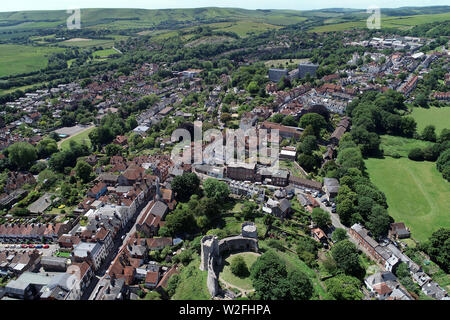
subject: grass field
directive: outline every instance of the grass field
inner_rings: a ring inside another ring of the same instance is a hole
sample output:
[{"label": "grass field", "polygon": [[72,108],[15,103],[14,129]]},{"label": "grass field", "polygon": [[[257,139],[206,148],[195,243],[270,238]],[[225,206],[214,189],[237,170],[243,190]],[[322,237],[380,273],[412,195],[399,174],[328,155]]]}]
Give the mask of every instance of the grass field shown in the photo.
[{"label": "grass field", "polygon": [[225,260],[225,264],[223,270],[220,275],[223,279],[223,280],[232,285],[244,290],[249,290],[253,289],[252,282],[249,274],[247,277],[241,278],[236,276],[232,273],[230,265],[234,257],[238,256],[242,256],[249,270],[254,263],[257,259],[259,255],[255,253],[249,252],[240,253],[231,255]]},{"label": "grass field", "polygon": [[66,150],[70,148],[70,141],[74,141],[78,143],[82,143],[85,142],[88,146],[89,147],[91,146],[91,142],[88,136],[89,134],[95,127],[90,127],[85,130],[65,140],[61,143],[60,148],[62,150]]},{"label": "grass field", "polygon": [[[441,13],[437,14],[430,14],[407,16],[391,17],[381,17],[381,28],[390,28],[407,29],[413,26],[418,25],[434,22],[437,22],[450,20],[450,13]],[[348,30],[355,29],[367,28],[367,19],[362,19],[358,21],[345,22],[334,24],[328,24],[323,26],[319,26],[314,28],[309,31],[312,32],[328,32]]]},{"label": "grass field", "polygon": [[182,269],[180,275],[180,281],[175,293],[172,297],[172,300],[210,300],[210,295],[207,288],[207,271],[202,271],[199,269],[200,261],[200,257],[197,255],[195,259],[187,266]]},{"label": "grass field", "polygon": [[116,50],[112,49],[105,49],[103,50],[99,50],[94,52],[93,55],[96,58],[104,58],[113,55],[118,54],[118,52]]},{"label": "grass field", "polygon": [[441,130],[445,128],[450,128],[450,107],[444,107],[440,108],[434,107],[427,108],[413,107],[413,112],[412,110],[411,116],[416,120],[417,124],[417,129],[420,134],[424,128],[428,125],[435,125],[437,134],[440,134]]},{"label": "grass field", "polygon": [[435,231],[441,227],[450,227],[450,184],[442,178],[442,175],[436,170],[435,163],[427,162],[415,162],[405,158],[398,159],[388,158],[383,159],[370,159],[366,160],[366,165],[372,182],[385,193],[389,207],[388,212],[397,222],[404,222],[411,229],[412,237],[419,241],[425,241]]},{"label": "grass field", "polygon": [[407,157],[410,150],[414,148],[422,148],[433,145],[433,143],[425,141],[395,136],[385,135],[380,136],[381,140],[381,147],[384,151],[384,156],[392,156],[396,153],[402,157]]},{"label": "grass field", "polygon": [[210,24],[212,29],[218,31],[222,31],[233,32],[237,34],[241,37],[246,37],[252,34],[257,34],[262,33],[269,30],[282,28],[281,27],[266,23],[250,21],[239,21],[235,22],[230,22]]},{"label": "grass field", "polygon": [[1,54],[0,59],[0,76],[4,76],[37,71],[47,66],[50,54],[63,51],[63,48],[47,47],[40,47],[17,45],[0,45],[0,50]]}]

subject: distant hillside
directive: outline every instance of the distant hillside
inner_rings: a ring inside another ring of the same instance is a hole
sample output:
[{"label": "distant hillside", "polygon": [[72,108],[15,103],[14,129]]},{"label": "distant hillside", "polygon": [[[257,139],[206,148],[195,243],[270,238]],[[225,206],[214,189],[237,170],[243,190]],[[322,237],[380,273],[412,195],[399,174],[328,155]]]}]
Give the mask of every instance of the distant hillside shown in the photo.
[{"label": "distant hillside", "polygon": [[[359,19],[368,14],[363,10],[336,8],[307,11],[281,10],[249,10],[234,8],[225,8],[207,7],[209,8],[152,10],[138,9],[81,9],[81,21],[83,27],[100,28],[126,29],[141,28],[172,29],[201,24],[247,20],[266,23],[279,26],[285,26],[299,23],[312,18],[336,19],[340,21],[350,21],[354,19]],[[36,11],[0,12],[0,32],[8,30],[25,30],[64,27],[69,15],[63,10],[58,11]],[[383,16],[404,16],[445,13],[450,12],[450,6],[434,6],[432,7],[408,7],[393,9],[382,9]]]}]

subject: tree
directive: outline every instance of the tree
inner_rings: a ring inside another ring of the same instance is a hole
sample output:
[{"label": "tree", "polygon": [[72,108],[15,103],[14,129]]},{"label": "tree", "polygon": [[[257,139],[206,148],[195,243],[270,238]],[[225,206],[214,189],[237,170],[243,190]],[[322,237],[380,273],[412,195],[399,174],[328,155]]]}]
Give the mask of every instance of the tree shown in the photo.
[{"label": "tree", "polygon": [[198,228],[193,212],[189,210],[182,208],[181,209],[177,208],[176,210],[169,214],[166,218],[166,222],[165,226],[160,228],[160,236],[175,236],[184,233],[184,232],[189,233],[194,233]]},{"label": "tree", "polygon": [[191,196],[198,193],[199,189],[200,181],[198,177],[195,173],[183,173],[183,175],[175,177],[171,183],[172,189],[176,194],[177,200],[184,202],[188,201]]},{"label": "tree", "polygon": [[106,144],[105,150],[108,157],[109,155],[109,157],[117,155],[121,153],[122,149],[122,147],[120,145],[116,144],[108,144],[107,146]]},{"label": "tree", "polygon": [[317,224],[317,226],[321,229],[326,229],[331,223],[331,221],[330,214],[326,211],[320,208],[314,208],[311,215],[312,219],[313,222]]},{"label": "tree", "polygon": [[375,238],[380,238],[383,236],[387,235],[390,225],[393,222],[391,217],[388,214],[386,209],[381,206],[377,204],[373,207],[371,212],[369,215],[367,223],[367,227],[371,232]]},{"label": "tree", "polygon": [[308,155],[312,155],[314,151],[318,149],[318,146],[316,137],[312,135],[310,135],[305,137],[300,145],[300,152],[301,152]]},{"label": "tree", "polygon": [[237,256],[232,259],[230,266],[231,272],[238,277],[243,278],[249,276],[249,271],[245,261],[242,256]]},{"label": "tree", "polygon": [[87,163],[88,162],[82,161],[78,161],[75,167],[75,170],[76,176],[80,178],[84,182],[86,182],[90,181],[91,175],[93,171],[92,166]]},{"label": "tree", "polygon": [[228,197],[230,193],[230,190],[228,185],[226,182],[220,181],[216,179],[211,178],[207,178],[203,183],[203,189],[207,197],[213,199],[218,202],[220,203],[224,203]]},{"label": "tree", "polygon": [[28,170],[31,166],[37,159],[36,149],[30,144],[26,142],[18,142],[8,147],[8,157],[11,163],[19,169],[22,170]]},{"label": "tree", "polygon": [[244,220],[254,220],[258,213],[258,205],[254,202],[250,201],[246,201],[243,205],[241,209],[241,213]]},{"label": "tree", "polygon": [[309,300],[312,296],[314,292],[314,289],[311,281],[306,274],[298,270],[292,270],[288,275],[287,281],[289,285],[289,299],[296,300]]},{"label": "tree", "polygon": [[50,156],[54,153],[58,151],[58,149],[57,144],[55,140],[50,138],[45,138],[39,142],[36,147],[36,151],[39,158],[41,159],[46,158]]},{"label": "tree", "polygon": [[310,136],[314,136],[315,138],[315,133],[314,129],[312,125],[308,125],[303,132],[301,137],[300,140],[303,141],[307,138],[306,137]]},{"label": "tree", "polygon": [[295,119],[292,115],[288,115],[284,117],[282,121],[282,125],[289,126],[296,126],[297,124],[296,120]]},{"label": "tree", "polygon": [[421,148],[414,148],[409,151],[408,156],[409,159],[415,161],[422,161],[424,160],[424,156],[423,152]]},{"label": "tree", "polygon": [[416,104],[421,107],[427,107],[427,104],[428,100],[426,95],[422,93],[421,93],[417,95],[416,100]]},{"label": "tree", "polygon": [[247,89],[247,90],[250,94],[255,95],[259,92],[259,86],[257,82],[255,81],[251,81],[248,86]]},{"label": "tree", "polygon": [[271,118],[271,121],[277,123],[282,123],[284,117],[283,114],[279,113],[274,114]]},{"label": "tree", "polygon": [[285,264],[281,262],[278,256],[273,251],[269,250],[261,255],[252,266],[250,271],[253,285],[260,299],[265,300],[281,300],[287,297],[289,288],[286,280],[287,272]]},{"label": "tree", "polygon": [[333,231],[332,235],[332,239],[335,243],[336,242],[342,241],[348,239],[348,236],[346,230],[341,228],[337,228]]},{"label": "tree", "polygon": [[313,128],[316,136],[318,137],[321,129],[326,127],[327,123],[325,119],[322,115],[315,113],[308,113],[304,115],[303,115],[300,120],[299,125],[301,128],[306,128],[310,124]]},{"label": "tree", "polygon": [[305,170],[309,172],[313,171],[315,167],[317,164],[316,158],[314,156],[306,154],[300,154],[300,155],[298,158],[298,164]]},{"label": "tree", "polygon": [[429,240],[425,243],[424,248],[426,252],[430,257],[432,261],[439,265],[447,274],[450,269],[450,229],[446,228],[440,228],[432,234]]},{"label": "tree", "polygon": [[332,256],[336,263],[339,268],[344,271],[345,274],[361,278],[364,276],[365,271],[360,264],[358,250],[354,244],[348,240],[340,241],[333,246],[331,250]]},{"label": "tree", "polygon": [[354,277],[346,275],[341,274],[329,279],[325,281],[327,287],[327,291],[337,300],[361,300],[364,296],[360,289],[361,285],[360,280]]},{"label": "tree", "polygon": [[450,141],[450,129],[444,128],[444,130],[443,128],[439,137],[439,142],[442,143],[447,142],[445,141]]},{"label": "tree", "polygon": [[435,131],[435,126],[433,125],[429,125],[425,127],[422,133],[422,138],[426,141],[436,142],[437,137]]},{"label": "tree", "polygon": [[441,172],[443,172],[444,169],[450,165],[450,149],[448,149],[441,153],[437,160],[436,165],[437,169]]}]

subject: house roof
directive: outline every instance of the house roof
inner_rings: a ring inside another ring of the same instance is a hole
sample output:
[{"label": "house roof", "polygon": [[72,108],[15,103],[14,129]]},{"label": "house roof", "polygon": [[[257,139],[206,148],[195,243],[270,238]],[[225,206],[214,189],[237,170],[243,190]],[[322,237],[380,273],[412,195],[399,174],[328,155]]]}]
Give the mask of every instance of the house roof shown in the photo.
[{"label": "house roof", "polygon": [[146,283],[157,284],[159,279],[159,273],[157,272],[148,271],[146,275],[145,281]]}]

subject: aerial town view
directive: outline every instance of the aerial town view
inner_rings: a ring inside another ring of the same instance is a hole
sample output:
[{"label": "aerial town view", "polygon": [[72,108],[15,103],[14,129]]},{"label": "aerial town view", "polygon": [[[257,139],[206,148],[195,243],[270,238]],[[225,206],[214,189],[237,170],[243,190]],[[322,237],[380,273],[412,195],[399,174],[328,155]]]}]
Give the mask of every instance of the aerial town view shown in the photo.
[{"label": "aerial town view", "polygon": [[213,317],[212,308],[190,310],[185,301],[206,300],[215,304],[238,303],[243,313],[270,313],[270,300],[364,301],[413,300],[450,300],[450,4],[446,1],[283,1],[162,1],[15,1],[0,5],[0,303],[10,300],[159,300],[166,308],[182,300],[185,306],[176,313]]}]

